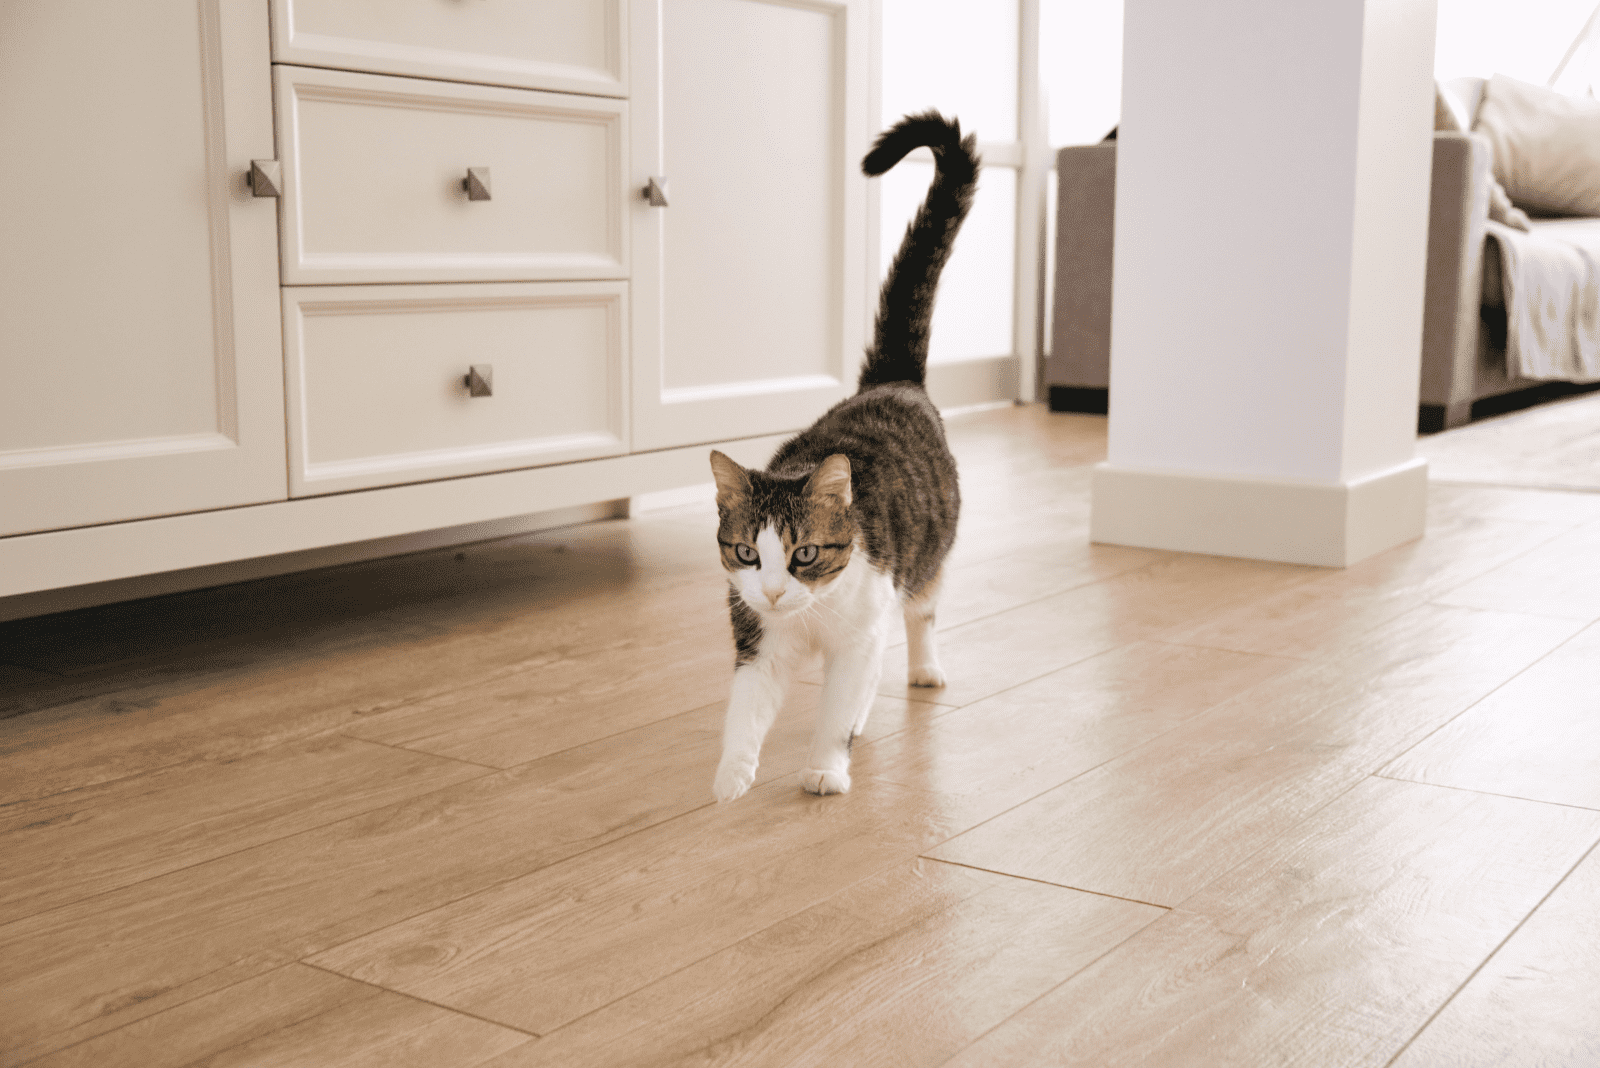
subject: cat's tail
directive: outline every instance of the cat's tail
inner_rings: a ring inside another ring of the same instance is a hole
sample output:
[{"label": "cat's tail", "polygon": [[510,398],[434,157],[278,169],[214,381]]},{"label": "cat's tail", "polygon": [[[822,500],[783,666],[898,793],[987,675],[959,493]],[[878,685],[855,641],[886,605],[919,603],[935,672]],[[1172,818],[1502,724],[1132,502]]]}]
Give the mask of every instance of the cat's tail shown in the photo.
[{"label": "cat's tail", "polygon": [[957,233],[971,207],[980,166],[975,134],[962,138],[959,122],[931,110],[905,117],[882,134],[861,164],[865,175],[876,176],[885,173],[916,147],[931,147],[937,171],[925,199],[908,228],[881,290],[874,339],[860,374],[858,390],[889,382],[924,383],[932,316],[939,277],[951,251]]}]

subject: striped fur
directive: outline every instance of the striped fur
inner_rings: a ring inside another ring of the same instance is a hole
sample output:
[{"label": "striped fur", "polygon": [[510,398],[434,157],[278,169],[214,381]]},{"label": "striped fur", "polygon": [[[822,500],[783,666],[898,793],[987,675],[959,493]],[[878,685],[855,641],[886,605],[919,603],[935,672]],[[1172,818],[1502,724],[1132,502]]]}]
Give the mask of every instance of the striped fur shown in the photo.
[{"label": "striped fur", "polygon": [[718,488],[719,544],[728,579],[737,664],[714,793],[720,801],[741,796],[753,781],[759,749],[789,682],[807,657],[821,651],[828,669],[805,788],[823,794],[848,791],[851,740],[864,728],[881,668],[890,610],[898,600],[907,628],[911,685],[944,685],[932,631],[941,566],[954,540],[960,503],[956,464],[948,449],[941,419],[923,387],[936,284],[972,200],[979,164],[971,135],[963,139],[958,123],[928,111],[905,119],[884,133],[862,164],[867,175],[881,174],[919,145],[933,148],[937,174],[883,285],[873,344],[866,354],[857,392],[779,448],[764,471],[745,469],[721,453],[711,453]]}]

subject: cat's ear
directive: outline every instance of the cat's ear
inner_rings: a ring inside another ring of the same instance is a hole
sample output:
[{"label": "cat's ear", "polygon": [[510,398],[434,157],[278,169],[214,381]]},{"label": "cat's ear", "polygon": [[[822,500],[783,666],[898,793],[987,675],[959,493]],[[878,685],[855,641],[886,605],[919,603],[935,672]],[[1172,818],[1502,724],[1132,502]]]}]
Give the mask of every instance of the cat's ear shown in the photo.
[{"label": "cat's ear", "polygon": [[749,495],[750,483],[746,470],[730,458],[719,451],[713,450],[710,455],[710,461],[717,488],[719,501],[727,501]]},{"label": "cat's ear", "polygon": [[843,454],[833,454],[826,458],[808,480],[807,487],[810,495],[817,498],[836,497],[842,505],[848,506],[852,502],[851,467],[848,457]]}]

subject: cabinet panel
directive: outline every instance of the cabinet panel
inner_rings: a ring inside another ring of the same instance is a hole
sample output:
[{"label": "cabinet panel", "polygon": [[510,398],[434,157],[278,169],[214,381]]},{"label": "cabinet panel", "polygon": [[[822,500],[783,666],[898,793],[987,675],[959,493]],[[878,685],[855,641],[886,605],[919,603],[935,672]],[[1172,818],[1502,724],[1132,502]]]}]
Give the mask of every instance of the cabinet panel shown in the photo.
[{"label": "cabinet panel", "polygon": [[639,123],[634,132],[635,186],[658,174],[669,179],[669,207],[655,207],[635,199],[635,448],[658,448],[801,428],[852,389],[863,340],[864,182],[856,164],[866,148],[866,3],[775,3],[758,0],[676,0],[636,7],[633,31],[634,99],[640,114],[663,114],[661,130]]},{"label": "cabinet panel", "polygon": [[[289,388],[291,491],[298,496],[490,472],[625,453],[625,362],[626,282],[330,287],[288,287],[283,291]],[[490,367],[491,394],[473,397],[464,379],[474,365]]]},{"label": "cabinet panel", "polygon": [[[627,277],[627,235],[623,226],[627,102],[609,99],[280,66],[275,71],[285,189],[283,206],[284,280],[288,284],[425,281],[476,281]],[[487,199],[473,199],[463,185],[470,167],[487,170]]]},{"label": "cabinet panel", "polygon": [[0,35],[0,203],[0,405],[0,536],[280,499],[285,493],[275,202],[252,197],[242,181],[251,159],[273,156],[268,48],[255,4],[230,0],[156,0],[136,5],[106,5],[90,0],[10,0]]},{"label": "cabinet panel", "polygon": [[273,52],[277,62],[612,96],[626,96],[626,0],[536,0],[519,3],[482,3],[441,0],[281,0],[273,5]]}]

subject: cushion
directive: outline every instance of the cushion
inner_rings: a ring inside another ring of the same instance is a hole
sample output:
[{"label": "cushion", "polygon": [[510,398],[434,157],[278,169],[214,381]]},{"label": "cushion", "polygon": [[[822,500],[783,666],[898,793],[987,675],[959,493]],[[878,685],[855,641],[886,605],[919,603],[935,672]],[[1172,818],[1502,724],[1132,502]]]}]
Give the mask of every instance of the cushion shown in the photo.
[{"label": "cushion", "polygon": [[[1467,117],[1472,114],[1453,93],[1436,83],[1435,114],[1435,131],[1464,132],[1469,129]],[[1506,192],[1492,174],[1489,178],[1489,202],[1488,215],[1490,219],[1519,230],[1525,231],[1529,230],[1529,220],[1525,213],[1514,206]]]},{"label": "cushion", "polygon": [[1516,205],[1538,214],[1600,216],[1600,101],[1571,97],[1497,74],[1489,82],[1473,131],[1484,135],[1492,144],[1494,174]]}]

